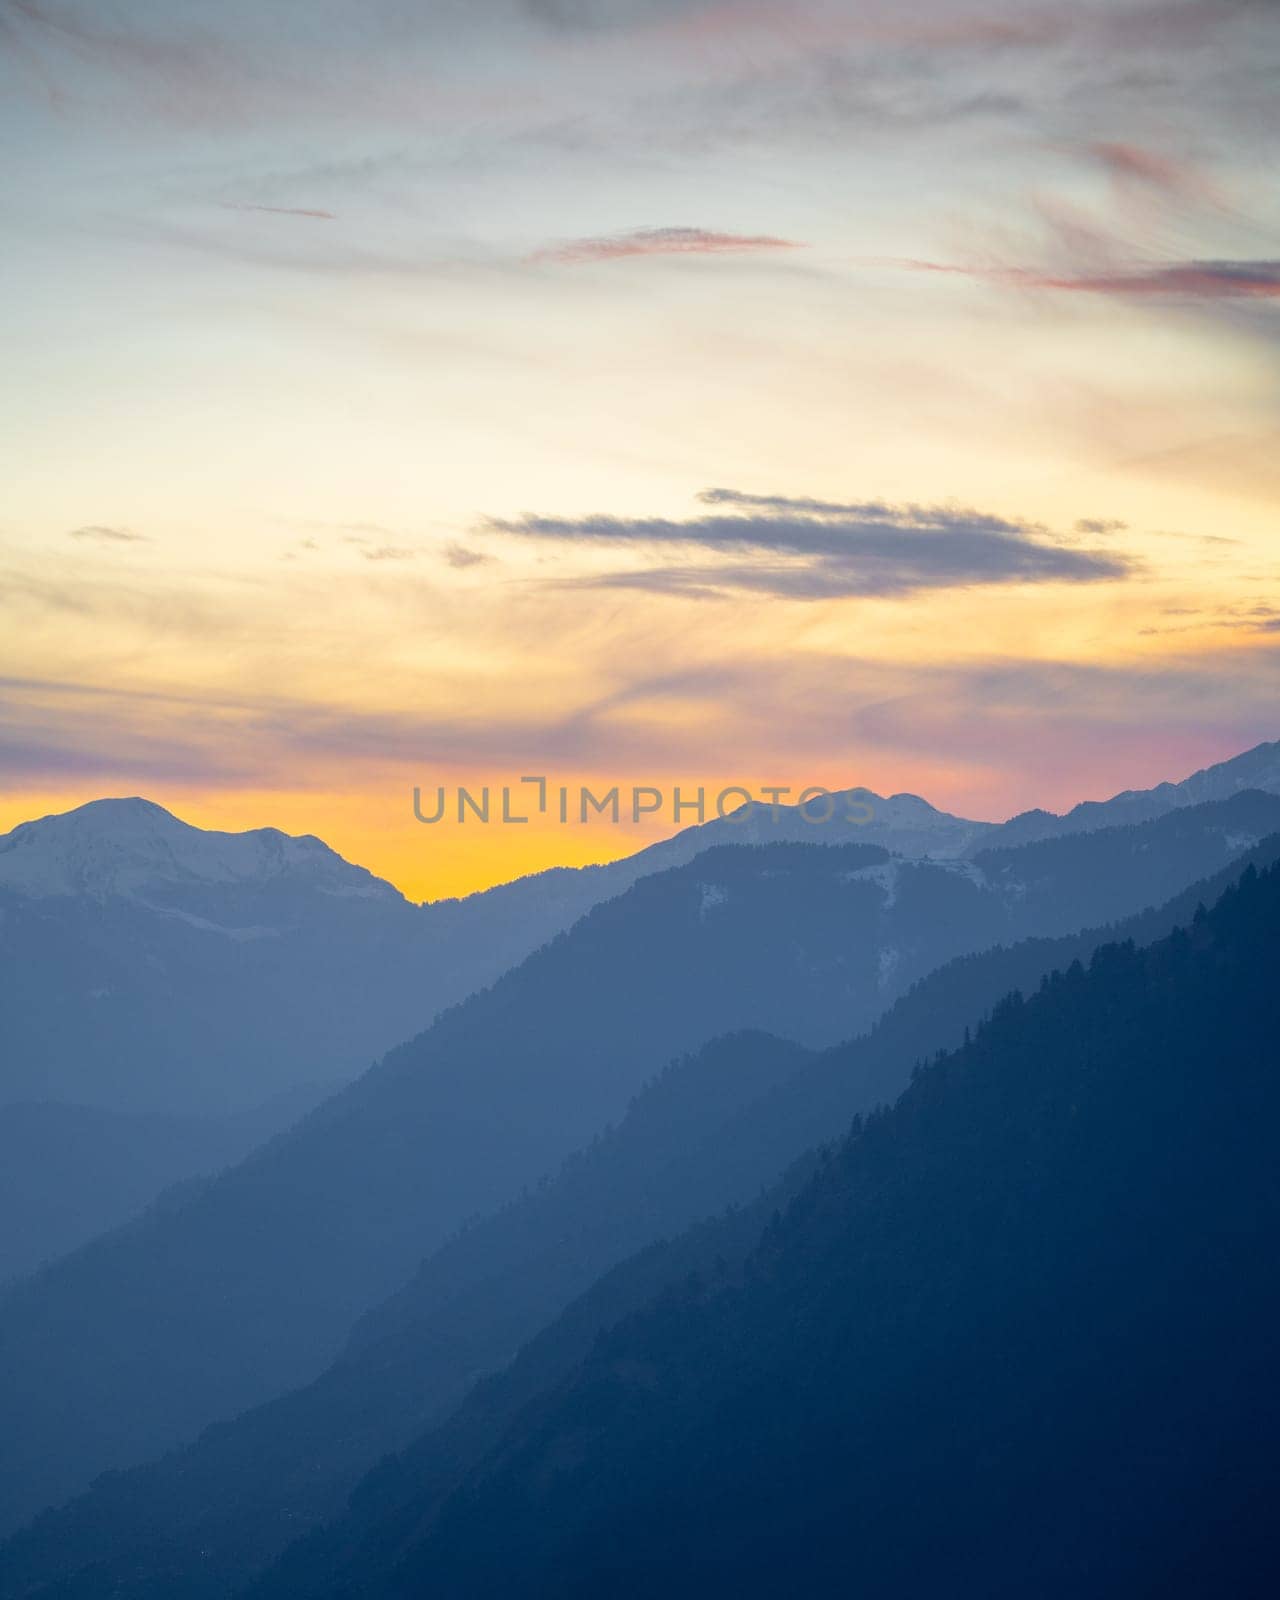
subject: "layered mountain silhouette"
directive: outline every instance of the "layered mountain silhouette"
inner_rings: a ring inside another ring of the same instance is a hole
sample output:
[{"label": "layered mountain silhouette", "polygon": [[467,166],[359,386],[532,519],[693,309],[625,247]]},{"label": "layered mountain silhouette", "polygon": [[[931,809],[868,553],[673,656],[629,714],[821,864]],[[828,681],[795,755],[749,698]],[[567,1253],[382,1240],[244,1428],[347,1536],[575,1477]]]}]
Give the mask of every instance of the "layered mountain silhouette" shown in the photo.
[{"label": "layered mountain silhouette", "polygon": [[[1274,1130],[1280,1107],[1280,868],[1250,872],[1210,911],[1148,949],[1116,943],[1001,1005],[968,1043],[926,1065],[894,1107],[867,1120],[778,1193],[775,1215],[744,1254],[740,1216],[701,1230],[622,1269],[655,1278],[653,1255],[671,1252],[665,1292],[585,1341],[572,1328],[579,1305],[453,1420],[370,1475],[340,1522],[302,1545],[251,1591],[257,1600],[399,1600],[410,1595],[567,1597],[854,1592],[878,1598],[966,1591],[996,1597],[1270,1595],[1280,1573],[1275,1442],[1280,1406],[1273,1337],[1280,1306]],[[544,1359],[554,1340],[582,1351],[566,1373]]]},{"label": "layered mountain silhouette", "polygon": [[[665,1061],[730,1028],[766,1029],[815,1048],[865,1029],[925,974],[957,954],[1123,918],[1219,868],[1277,827],[1277,796],[1241,786],[1276,782],[1276,746],[1265,746],[1181,784],[998,828],[940,814],[918,798],[849,791],[846,822],[824,830],[799,812],[753,806],[743,817],[696,828],[612,867],[546,874],[462,901],[417,908],[313,839],[201,833],[144,801],[102,802],[0,838],[0,1102],[32,1136],[17,1194],[33,1224],[9,1255],[19,1272],[130,1211],[172,1178],[212,1169],[240,1151],[171,1139],[168,1158],[143,1147],[151,1109],[242,1119],[264,1095],[307,1095],[323,1075],[351,1077],[374,1040],[407,1034],[425,1015],[439,1020],[289,1132],[226,1173],[181,1184],[144,1214],[11,1289],[0,1299],[0,1394],[12,1422],[0,1460],[0,1527],[82,1486],[98,1468],[127,1465],[321,1372],[358,1316],[394,1288],[468,1216],[508,1201],[623,1114],[630,1096]],[[41,1138],[56,1162],[73,1160],[77,1140],[97,1140],[81,1118],[126,1105],[141,1142],[113,1169],[83,1161],[84,1186],[59,1218],[57,1183],[40,1184]],[[598,899],[582,922],[459,1006],[445,1003],[494,977]],[[17,1103],[31,1094],[87,1104],[60,1116]],[[1151,814],[1140,827],[1105,828],[1110,817]],[[728,844],[778,835],[824,844]]]},{"label": "layered mountain silhouette", "polygon": [[1002,853],[989,876],[978,862],[899,862],[874,846],[715,848],[685,867],[647,877],[416,1039],[249,1160],[13,1288],[0,1306],[0,1402],[9,1421],[0,1481],[7,1526],[85,1485],[98,1469],[126,1466],[321,1372],[358,1315],[396,1288],[467,1217],[502,1204],[624,1113],[630,1097],[663,1062],[729,1029],[754,1026],[818,1046],[862,1030],[916,979],[953,955],[1026,934],[1072,930],[1158,903],[1280,825],[1280,798],[1250,793],[1128,829],[1025,847],[1020,874]]},{"label": "layered mountain silhouette", "polygon": [[256,1108],[221,1115],[126,1112],[52,1102],[0,1104],[0,1284],[51,1261],[137,1214],[167,1188],[233,1164],[327,1096],[325,1090],[299,1088]]},{"label": "layered mountain silhouette", "polygon": [[1278,746],[1267,745],[1179,784],[1079,807],[1065,819],[1033,812],[1000,827],[942,814],[917,797],[855,789],[806,809],[755,804],[604,867],[549,871],[463,899],[412,907],[388,884],[346,862],[313,837],[293,838],[268,828],[238,835],[201,831],[144,799],[106,800],[20,826],[0,839],[0,1145],[15,1148],[0,1223],[0,1280],[46,1261],[134,1214],[170,1183],[215,1170],[246,1149],[249,1129],[264,1139],[449,1006],[490,982],[599,903],[654,872],[685,863],[713,843],[858,842],[885,846],[898,856],[955,860],[1012,842],[1145,817],[1250,788],[1280,790]]},{"label": "layered mountain silhouette", "polygon": [[692,826],[620,863],[587,871],[616,876],[614,882],[632,881],[630,874],[681,863],[713,843],[745,843],[859,840],[883,845],[893,853],[911,858],[950,858],[972,856],[985,849],[1148,821],[1189,806],[1228,799],[1249,789],[1280,794],[1280,741],[1261,744],[1240,756],[1201,770],[1179,783],[1165,782],[1148,791],[1124,791],[1108,800],[1084,802],[1062,816],[1043,810],[1028,811],[1000,824],[963,818],[938,810],[921,797],[907,793],[885,797],[860,786],[839,793],[830,801],[812,801],[806,806],[755,802],[729,817]]},{"label": "layered mountain silhouette", "polygon": [[488,984],[598,903],[654,872],[686,861],[716,841],[891,842],[899,851],[951,855],[982,830],[907,796],[858,807],[859,822],[816,827],[790,808],[744,814],[741,824],[707,825],[609,867],[547,872],[467,898],[414,907],[386,882],[343,860],[319,840],[266,829],[236,835],[199,830],[143,799],[104,800],[20,826],[0,839],[0,1023],[4,1045],[0,1103],[53,1101],[124,1111],[221,1114],[243,1111],[313,1083],[347,1081],[448,1007]]},{"label": "layered mountain silhouette", "polygon": [[[208,1430],[193,1446],[129,1473],[108,1475],[88,1495],[43,1518],[0,1553],[0,1594],[116,1595],[120,1600],[166,1595],[230,1595],[307,1527],[337,1513],[360,1472],[447,1411],[481,1372],[499,1366],[516,1346],[550,1323],[508,1375],[485,1386],[433,1439],[430,1450],[457,1469],[510,1422],[514,1399],[567,1374],[600,1330],[697,1266],[746,1250],[780,1195],[755,1200],[806,1149],[840,1134],[854,1115],[896,1098],[917,1062],[952,1044],[1011,988],[1034,989],[1049,972],[1089,958],[1105,939],[1123,936],[1145,946],[1193,917],[1199,900],[1213,901],[1240,873],[1237,863],[1161,907],[1117,927],[1051,940],[1032,940],[950,962],[903,997],[868,1037],[817,1055],[759,1034],[728,1036],[668,1068],[637,1097],[619,1126],[572,1157],[551,1181],[449,1240],[392,1298],[359,1322],[339,1360],[314,1384]],[[653,1242],[730,1205],[744,1208],[667,1249]],[[1250,853],[1249,862],[1265,867],[1280,857],[1280,834]],[[783,1185],[787,1193],[812,1169],[811,1159],[794,1165]],[[600,1274],[608,1276],[558,1322],[556,1315]],[[303,1553],[312,1564],[333,1554],[323,1540]],[[624,1267],[614,1265],[642,1246],[653,1246]]]},{"label": "layered mountain silhouette", "polygon": [[316,839],[295,839],[271,830],[235,835],[199,831],[142,799],[100,802],[22,826],[0,839],[0,1012],[4,1043],[0,1101],[59,1101],[119,1111],[220,1114],[249,1108],[302,1085],[348,1078],[422,1023],[423,974],[431,965],[419,913],[389,885],[344,861]]},{"label": "layered mountain silhouette", "polygon": [[296,838],[268,829],[233,835],[195,829],[146,799],[105,800],[21,825],[0,839],[0,1101],[55,1101],[121,1110],[178,1112],[244,1110],[296,1088],[354,1078],[381,1054],[514,965],[600,903],[653,873],[686,863],[713,844],[796,842],[876,844],[906,858],[965,858],[992,847],[1152,819],[1188,805],[1229,798],[1246,789],[1280,793],[1280,744],[1266,744],[1184,781],[1077,807],[1064,818],[1033,811],[1000,826],[951,816],[913,795],[880,796],[861,788],[836,796],[830,822],[817,822],[828,807],[752,804],[730,818],[707,821],[611,865],[540,873],[468,898],[413,907],[396,890],[309,837]]}]

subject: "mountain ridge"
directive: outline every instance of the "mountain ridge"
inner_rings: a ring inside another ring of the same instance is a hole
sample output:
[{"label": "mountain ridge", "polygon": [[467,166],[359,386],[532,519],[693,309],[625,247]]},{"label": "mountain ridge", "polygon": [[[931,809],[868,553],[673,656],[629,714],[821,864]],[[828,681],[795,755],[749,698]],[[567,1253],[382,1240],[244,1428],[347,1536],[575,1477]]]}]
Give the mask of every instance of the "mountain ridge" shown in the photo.
[{"label": "mountain ridge", "polygon": [[[420,1428],[526,1335],[511,1369],[496,1368],[433,1431],[430,1457],[468,1458],[536,1372],[544,1388],[589,1351],[596,1332],[697,1268],[745,1256],[774,1209],[814,1165],[806,1150],[843,1135],[855,1113],[889,1102],[908,1084],[912,1064],[956,1044],[1013,987],[1032,993],[1047,973],[1090,959],[1097,946],[1131,938],[1141,948],[1194,918],[1197,902],[1213,904],[1250,864],[1266,868],[1280,858],[1280,833],[1210,879],[1191,885],[1173,901],[1121,924],[962,957],[922,979],[868,1035],[813,1057],[765,1038],[738,1035],[715,1040],[689,1061],[674,1064],[642,1090],[620,1125],[578,1152],[534,1191],[456,1234],[398,1291],[356,1323],[338,1360],[313,1384],[210,1428],[183,1451],[102,1480],[78,1500],[49,1512],[0,1551],[2,1600],[48,1590],[49,1600],[94,1600],[95,1588],[128,1600],[165,1600],[172,1593],[222,1600],[319,1516],[336,1514],[358,1471]],[[629,1240],[639,1254],[617,1259]]]},{"label": "mountain ridge", "polygon": [[54,813],[20,824],[0,838],[0,886],[34,898],[84,895],[101,899],[112,895],[133,896],[148,885],[193,884],[232,884],[299,875],[329,892],[405,899],[394,886],[346,860],[315,835],[292,836],[272,827],[237,831],[206,830],[187,823],[154,801],[136,797],[96,799],[65,813]]},{"label": "mountain ridge", "polygon": [[997,828],[997,836],[986,843],[1020,842],[1126,822],[1140,822],[1181,807],[1225,798],[1249,788],[1280,793],[1280,740],[1259,744],[1224,761],[1202,768],[1182,781],[1161,783],[1148,790],[1123,790],[1104,801],[1083,801],[1060,815],[1039,809],[1022,812]]},{"label": "mountain ridge", "polygon": [[[9,1524],[82,1486],[96,1469],[137,1461],[321,1371],[358,1315],[399,1286],[418,1261],[468,1216],[501,1204],[622,1113],[635,1089],[670,1056],[734,1027],[756,1027],[822,1044],[862,1029],[914,980],[950,956],[1035,931],[1075,929],[1156,903],[1225,863],[1246,825],[1258,836],[1280,826],[1280,797],[1254,794],[1141,826],[1081,837],[1065,856],[1061,844],[1027,846],[1025,878],[985,885],[974,863],[897,862],[892,886],[876,877],[893,859],[875,845],[714,847],[688,866],[649,876],[438,1022],[241,1166],[202,1186],[190,1201],[98,1241],[0,1304],[0,1370],[26,1374],[20,1391],[6,1384],[11,1456],[2,1480]],[[882,958],[886,944],[898,954],[887,986]],[[42,1479],[25,1464],[37,1440]],[[1079,920],[1093,883],[1095,916]]]},{"label": "mountain ridge", "polygon": [[[1271,1339],[1280,1291],[1272,1240],[1280,1218],[1270,1134],[1280,1110],[1275,966],[1280,945],[1280,867],[1247,870],[1213,907],[1147,949],[1113,943],[999,1006],[970,1039],[924,1066],[894,1108],[860,1120],[786,1199],[745,1256],[700,1266],[583,1346],[573,1370],[526,1389],[471,1463],[432,1448],[431,1436],[367,1476],[342,1517],[249,1590],[254,1600],[399,1600],[422,1593],[551,1597],[843,1592],[851,1580],[870,1598],[948,1592],[958,1573],[980,1574],[981,1593],[1002,1599],[1273,1593],[1280,1548],[1268,1513],[1275,1491],[1274,1433],[1280,1406]],[[1222,1051],[1221,1019],[1231,1018],[1233,1049]]]},{"label": "mountain ridge", "polygon": [[[554,867],[526,874],[462,896],[447,896],[419,903],[424,909],[452,907],[499,897],[542,880],[601,881],[612,893],[635,874],[674,864],[717,843],[850,841],[880,844],[897,854],[913,856],[912,841],[942,856],[963,856],[994,845],[1145,820],[1179,807],[1225,798],[1248,788],[1280,793],[1280,741],[1265,742],[1177,781],[1164,781],[1146,790],[1120,790],[1106,800],[1084,800],[1060,815],[1043,809],[1027,810],[1000,822],[959,817],[906,790],[885,796],[861,785],[829,792],[836,804],[831,822],[817,820],[812,801],[808,807],[752,800],[728,816],[696,823],[618,860],[579,867]],[[207,830],[188,824],[154,800],[137,797],[93,799],[71,810],[24,821],[0,837],[0,887],[21,888],[23,850],[56,832],[74,833],[75,824],[122,818],[136,836],[141,819],[152,823],[151,836],[207,840],[209,882],[253,876],[249,871],[233,872],[233,864],[258,847],[267,865],[285,866],[320,860],[351,875],[372,894],[388,894],[411,905],[394,885],[344,858],[314,834],[291,835],[269,827],[235,831]],[[56,879],[58,893],[84,892],[84,887],[65,877]],[[850,817],[850,807],[870,810],[870,816]],[[96,831],[109,850],[113,842],[103,828]],[[218,862],[223,868],[221,879],[212,876]],[[172,864],[183,870],[184,862],[173,856]],[[90,884],[88,892],[110,892]]]}]

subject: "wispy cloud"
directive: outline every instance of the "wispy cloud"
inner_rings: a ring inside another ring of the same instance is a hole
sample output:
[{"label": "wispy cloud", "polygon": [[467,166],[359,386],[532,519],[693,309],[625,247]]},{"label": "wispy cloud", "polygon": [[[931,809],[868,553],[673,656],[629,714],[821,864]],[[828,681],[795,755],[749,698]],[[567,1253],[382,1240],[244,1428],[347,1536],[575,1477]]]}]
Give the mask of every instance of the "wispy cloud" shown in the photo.
[{"label": "wispy cloud", "polygon": [[958,275],[1022,289],[1058,291],[1103,296],[1211,301],[1224,300],[1260,300],[1280,297],[1280,260],[1194,261],[1139,265],[1098,272],[1062,273],[1027,267],[986,268],[911,259],[900,264],[914,271]]},{"label": "wispy cloud", "polygon": [[538,22],[557,31],[574,32],[646,26],[658,22],[676,20],[724,10],[724,0],[519,0],[520,7]]},{"label": "wispy cloud", "polygon": [[1128,45],[1178,47],[1216,33],[1236,22],[1267,15],[1272,8],[1272,0],[1140,0],[1135,4],[1117,8],[1116,13],[1106,18],[1106,31],[1118,42]]},{"label": "wispy cloud", "polygon": [[[1280,259],[1275,254],[1275,230],[1249,218],[1230,201],[1217,179],[1180,153],[1129,140],[1096,138],[1057,147],[1113,180],[1107,202],[1090,207],[1041,190],[1028,197],[1028,229],[1023,237],[999,228],[986,230],[958,260],[912,257],[895,262],[911,272],[966,278],[1021,293],[1041,292],[1203,308],[1239,322],[1246,306],[1280,298]],[[1170,252],[1169,243],[1197,233],[1215,242],[1201,253]]]},{"label": "wispy cloud", "polygon": [[1150,190],[1162,195],[1201,204],[1221,205],[1222,199],[1217,187],[1196,167],[1167,153],[1126,141],[1094,141],[1088,147],[1089,154],[1124,190]]},{"label": "wispy cloud", "polygon": [[193,25],[190,16],[171,18],[168,27],[149,27],[127,8],[86,7],[71,0],[0,0],[0,49],[20,55],[27,64],[37,64],[55,98],[62,99],[62,89],[54,88],[71,68],[101,68],[185,120],[217,110],[220,115],[242,107],[245,89],[253,74],[249,60],[227,40],[205,26]]},{"label": "wispy cloud", "polygon": [[571,264],[660,255],[715,255],[801,249],[801,242],[771,235],[748,235],[691,227],[677,226],[641,229],[631,232],[574,240],[540,250],[531,257],[532,261]]},{"label": "wispy cloud", "polygon": [[1129,525],[1122,520],[1110,519],[1089,518],[1078,520],[1075,524],[1075,530],[1078,534],[1093,536],[1104,536],[1126,531]]},{"label": "wispy cloud", "polygon": [[275,215],[321,220],[336,220],[336,214],[324,209],[289,207],[243,202],[219,201],[220,209],[242,212],[265,213]]},{"label": "wispy cloud", "polygon": [[[728,509],[682,521],[657,518],[624,518],[602,514],[572,519],[530,515],[518,519],[489,521],[487,529],[503,534],[582,546],[662,548],[683,547],[692,557],[687,562],[576,576],[568,581],[577,587],[638,589],[703,598],[738,591],[802,600],[905,595],[924,590],[1016,583],[1083,583],[1126,579],[1138,571],[1138,563],[1127,555],[1065,543],[1044,528],[961,507],[894,505],[876,501],[844,503],[712,489],[700,497],[705,504]],[[748,560],[708,561],[708,557],[727,556]]]},{"label": "wispy cloud", "polygon": [[1155,531],[1158,537],[1195,543],[1207,546],[1221,546],[1238,547],[1244,542],[1239,539],[1224,535],[1214,534],[1188,533],[1178,530],[1160,529]]},{"label": "wispy cloud", "polygon": [[1209,608],[1189,607],[1166,607],[1163,615],[1184,619],[1177,622],[1152,625],[1139,629],[1140,634],[1148,637],[1174,634],[1201,633],[1213,631],[1256,635],[1280,632],[1280,611],[1266,603],[1251,606],[1223,605]]},{"label": "wispy cloud", "polygon": [[384,544],[376,546],[360,548],[360,553],[364,559],[371,562],[404,561],[415,559],[419,552],[411,547]]},{"label": "wispy cloud", "polygon": [[69,537],[103,543],[137,543],[150,542],[149,537],[126,528],[97,524],[78,527],[69,531]]},{"label": "wispy cloud", "polygon": [[458,570],[463,570],[492,561],[491,556],[454,541],[445,548],[444,557],[449,566]]},{"label": "wispy cloud", "polygon": [[638,669],[574,708],[548,706],[536,715],[480,718],[457,711],[325,706],[267,691],[252,695],[149,693],[67,681],[0,679],[0,762],[13,782],[46,786],[72,777],[99,791],[122,778],[203,787],[314,783],[321,792],[355,782],[385,783],[390,772],[410,770],[428,748],[438,769],[526,761],[693,764],[705,758],[712,729],[717,743],[785,771],[839,762],[843,781],[885,789],[907,786],[966,814],[1007,814],[1028,804],[1064,804],[1178,776],[1277,734],[1275,706],[1280,677],[1279,632],[1264,617],[1252,643],[1166,656],[1156,672],[1147,661],[1110,665],[1010,657],[938,664],[825,654],[762,660],[710,660],[653,673]]}]

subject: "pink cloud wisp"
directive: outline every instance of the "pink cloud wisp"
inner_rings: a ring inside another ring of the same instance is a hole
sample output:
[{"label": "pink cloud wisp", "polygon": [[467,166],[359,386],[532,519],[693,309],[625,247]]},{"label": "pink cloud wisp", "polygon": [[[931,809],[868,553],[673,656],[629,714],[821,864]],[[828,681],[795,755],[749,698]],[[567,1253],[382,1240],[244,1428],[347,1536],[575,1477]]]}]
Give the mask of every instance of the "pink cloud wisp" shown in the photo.
[{"label": "pink cloud wisp", "polygon": [[531,260],[564,264],[596,262],[659,255],[711,255],[801,249],[801,242],[771,235],[747,235],[690,227],[664,227],[637,230],[633,232],[575,240],[536,252]]}]

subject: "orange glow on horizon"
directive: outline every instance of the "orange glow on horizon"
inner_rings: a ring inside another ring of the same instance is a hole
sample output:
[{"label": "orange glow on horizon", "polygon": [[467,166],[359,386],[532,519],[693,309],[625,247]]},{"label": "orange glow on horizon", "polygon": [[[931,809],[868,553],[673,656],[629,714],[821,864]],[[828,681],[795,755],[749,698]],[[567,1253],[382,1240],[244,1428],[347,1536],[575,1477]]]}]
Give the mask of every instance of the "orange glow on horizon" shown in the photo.
[{"label": "orange glow on horizon", "polygon": [[[13,792],[0,796],[0,834],[39,816],[68,811],[99,797],[140,793],[197,828],[233,832],[272,827],[293,835],[314,834],[347,860],[384,878],[415,902],[462,896],[552,868],[593,865],[620,859],[699,821],[688,807],[678,824],[672,820],[672,800],[677,786],[687,802],[703,787],[706,820],[714,819],[716,796],[729,785],[741,785],[759,799],[770,785],[790,786],[789,804],[810,784],[836,791],[862,786],[881,794],[912,793],[951,813],[994,823],[1034,806],[1061,812],[1084,799],[1105,799],[1124,789],[1152,787],[1240,753],[1230,734],[1159,735],[1139,741],[1122,729],[1109,741],[1097,730],[1058,749],[1049,729],[1038,779],[1027,775],[1036,768],[1036,737],[1028,735],[1017,764],[1007,769],[945,759],[876,756],[874,760],[826,760],[798,773],[606,775],[594,772],[548,774],[551,801],[547,816],[539,817],[509,773],[414,774],[346,790],[197,789],[161,784]],[[621,822],[577,818],[578,797],[583,786],[599,797],[619,786]],[[653,785],[664,796],[661,812],[634,825],[625,814],[634,784]],[[456,793],[460,784],[476,795],[489,785],[492,820],[456,822]],[[417,779],[427,815],[434,806],[437,781],[445,787],[450,817],[432,826],[416,821],[411,794]],[[525,825],[499,822],[502,784],[513,787],[511,813],[530,815]],[[561,824],[555,797],[559,785],[569,790],[570,820]]]}]

